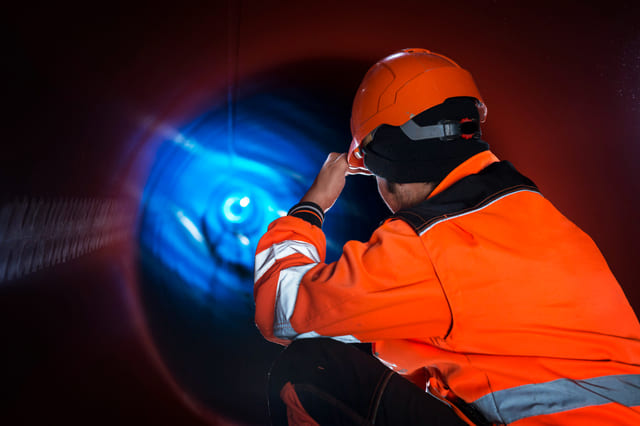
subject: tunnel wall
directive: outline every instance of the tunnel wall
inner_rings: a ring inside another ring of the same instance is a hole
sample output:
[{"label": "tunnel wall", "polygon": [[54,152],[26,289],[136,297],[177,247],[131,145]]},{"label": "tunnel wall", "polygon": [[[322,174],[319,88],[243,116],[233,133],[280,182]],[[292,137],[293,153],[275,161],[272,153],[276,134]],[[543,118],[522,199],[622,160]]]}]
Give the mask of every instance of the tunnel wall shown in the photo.
[{"label": "tunnel wall", "polygon": [[[210,411],[182,389],[169,372],[149,336],[136,281],[136,227],[139,201],[157,149],[166,137],[166,129],[179,129],[207,108],[243,97],[259,79],[278,79],[278,74],[296,76],[296,64],[306,61],[336,61],[335,70],[305,68],[303,82],[342,91],[352,96],[367,65],[402,47],[424,47],[451,56],[474,75],[490,111],[483,135],[499,158],[508,159],[539,185],[544,195],[596,241],[637,313],[640,308],[640,290],[636,279],[640,204],[636,164],[640,155],[640,35],[638,6],[631,2],[612,2],[597,6],[576,2],[462,1],[449,4],[421,1],[324,3],[233,1],[194,5],[156,2],[146,5],[105,5],[103,10],[80,4],[11,7],[5,18],[11,32],[5,59],[5,138],[0,145],[0,260],[4,267],[0,281],[0,339],[3,343],[2,357],[3,395],[0,413],[15,424],[28,424],[45,420],[78,420],[96,423],[224,424],[235,420]],[[348,145],[348,117],[344,116],[344,147]],[[341,72],[345,62],[355,64],[352,72]]]}]

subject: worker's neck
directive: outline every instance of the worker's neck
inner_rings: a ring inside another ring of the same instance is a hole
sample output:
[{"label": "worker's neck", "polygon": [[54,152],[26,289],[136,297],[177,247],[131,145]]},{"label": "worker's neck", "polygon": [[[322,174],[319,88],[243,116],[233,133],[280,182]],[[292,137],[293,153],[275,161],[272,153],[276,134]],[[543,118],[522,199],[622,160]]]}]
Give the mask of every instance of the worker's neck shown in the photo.
[{"label": "worker's neck", "polygon": [[397,183],[390,183],[382,178],[378,178],[378,189],[381,196],[390,210],[394,213],[398,211],[412,207],[424,201],[434,189],[436,187],[435,183],[427,182],[405,183],[401,184]]},{"label": "worker's neck", "polygon": [[430,182],[426,183],[419,182],[419,183],[398,184],[398,191],[397,189],[399,210],[410,208],[426,200],[431,192],[435,189],[435,184]]}]

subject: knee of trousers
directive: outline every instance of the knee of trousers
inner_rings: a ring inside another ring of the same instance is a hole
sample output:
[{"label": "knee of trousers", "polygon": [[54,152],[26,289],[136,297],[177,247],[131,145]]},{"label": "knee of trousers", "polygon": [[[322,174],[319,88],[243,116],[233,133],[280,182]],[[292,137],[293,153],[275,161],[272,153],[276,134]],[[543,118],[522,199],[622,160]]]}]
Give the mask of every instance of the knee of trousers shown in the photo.
[{"label": "knee of trousers", "polygon": [[[280,392],[287,382],[298,385],[296,392],[303,406],[314,419],[325,420],[320,424],[373,424],[377,416],[380,424],[394,425],[398,424],[415,425],[427,423],[437,425],[466,425],[447,405],[428,395],[421,389],[393,372],[372,356],[350,345],[329,339],[320,338],[293,341],[281,354],[271,368],[269,380],[269,402],[272,421],[276,425],[287,424],[286,409],[280,397]],[[344,422],[338,420],[344,417],[353,420]],[[334,410],[337,417],[332,417],[330,410]]]},{"label": "knee of trousers", "polygon": [[269,396],[272,414],[277,410],[280,390],[288,382],[300,385],[309,385],[345,403],[357,412],[367,413],[370,409],[371,402],[374,398],[386,376],[390,375],[390,370],[372,356],[350,345],[326,338],[303,339],[292,342],[280,355],[274,363],[269,374]]}]

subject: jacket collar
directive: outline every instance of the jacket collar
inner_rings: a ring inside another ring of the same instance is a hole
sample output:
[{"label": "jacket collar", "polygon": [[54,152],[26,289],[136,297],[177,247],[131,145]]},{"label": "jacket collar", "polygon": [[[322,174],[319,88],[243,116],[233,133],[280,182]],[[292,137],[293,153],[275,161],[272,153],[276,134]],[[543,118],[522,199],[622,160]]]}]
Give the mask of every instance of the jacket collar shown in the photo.
[{"label": "jacket collar", "polygon": [[442,192],[461,179],[472,174],[476,174],[491,164],[500,161],[491,151],[484,151],[473,156],[458,166],[447,175],[436,187],[427,198],[430,198]]}]

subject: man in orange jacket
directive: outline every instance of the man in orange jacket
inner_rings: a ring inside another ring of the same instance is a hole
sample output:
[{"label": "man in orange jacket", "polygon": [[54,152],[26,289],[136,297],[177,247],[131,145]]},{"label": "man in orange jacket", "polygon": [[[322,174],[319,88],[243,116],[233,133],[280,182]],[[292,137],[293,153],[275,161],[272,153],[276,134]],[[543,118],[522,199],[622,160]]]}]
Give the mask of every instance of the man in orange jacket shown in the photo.
[{"label": "man in orange jacket", "polygon": [[[353,140],[347,154],[330,153],[311,188],[289,214],[273,222],[257,247],[255,270],[256,323],[265,338],[288,346],[270,372],[269,404],[274,424],[293,424],[640,424],[640,324],[594,242],[552,206],[529,179],[518,173],[510,163],[498,160],[480,138],[480,124],[486,118],[486,108],[470,74],[449,58],[421,49],[406,49],[378,61],[366,75],[354,99],[351,121]],[[394,214],[375,230],[368,242],[348,241],[338,262],[325,264],[325,238],[321,228],[324,216],[339,196],[349,173],[375,174],[380,195]],[[371,342],[375,358],[345,343]]]}]

